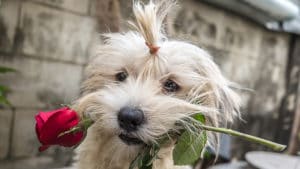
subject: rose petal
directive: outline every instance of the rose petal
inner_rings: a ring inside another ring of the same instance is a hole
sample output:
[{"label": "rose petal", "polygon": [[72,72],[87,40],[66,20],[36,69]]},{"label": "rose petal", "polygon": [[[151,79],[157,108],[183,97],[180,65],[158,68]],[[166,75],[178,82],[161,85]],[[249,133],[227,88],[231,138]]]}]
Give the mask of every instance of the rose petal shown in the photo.
[{"label": "rose petal", "polygon": [[68,110],[69,108],[68,107],[64,107],[59,109],[46,112],[39,112],[38,116],[45,122],[46,121],[54,114],[58,112],[63,112]]},{"label": "rose petal", "polygon": [[38,137],[40,134],[40,132],[44,123],[44,122],[40,116],[38,115],[35,116],[36,124],[36,130]]},{"label": "rose petal", "polygon": [[62,112],[57,112],[50,117],[44,125],[40,133],[40,138],[44,143],[51,144],[57,144],[58,136],[61,133],[68,130],[73,127],[77,125],[79,121],[79,118],[76,112],[72,111],[60,111]]},{"label": "rose petal", "polygon": [[51,111],[48,112],[40,112],[35,116],[39,116],[37,117],[41,118],[42,121],[45,122],[49,119],[49,117],[53,115],[53,114],[57,112]]},{"label": "rose petal", "polygon": [[36,125],[36,130],[39,140],[44,145],[40,147],[40,151],[44,151],[46,149],[51,145],[57,144],[60,145],[68,147],[73,146],[77,144],[81,141],[84,136],[84,132],[71,133],[60,137],[58,137],[58,135],[65,131],[66,131],[77,125],[79,121],[79,118],[76,112],[66,107],[60,109],[48,112],[40,112],[36,117],[37,124]]},{"label": "rose petal", "polygon": [[57,140],[59,145],[67,147],[71,147],[77,144],[82,140],[84,136],[84,132],[83,131],[79,131],[81,132],[67,134],[61,137]]},{"label": "rose petal", "polygon": [[39,147],[39,152],[40,152],[44,151],[50,147],[49,145],[43,145]]}]

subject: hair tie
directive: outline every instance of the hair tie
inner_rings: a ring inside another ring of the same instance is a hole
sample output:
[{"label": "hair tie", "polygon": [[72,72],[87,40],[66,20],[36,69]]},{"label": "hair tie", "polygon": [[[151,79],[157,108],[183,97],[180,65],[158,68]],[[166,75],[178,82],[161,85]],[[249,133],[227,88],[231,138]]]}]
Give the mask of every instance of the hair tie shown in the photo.
[{"label": "hair tie", "polygon": [[147,41],[146,44],[148,46],[150,54],[156,54],[160,47],[156,46],[153,45],[148,43]]}]

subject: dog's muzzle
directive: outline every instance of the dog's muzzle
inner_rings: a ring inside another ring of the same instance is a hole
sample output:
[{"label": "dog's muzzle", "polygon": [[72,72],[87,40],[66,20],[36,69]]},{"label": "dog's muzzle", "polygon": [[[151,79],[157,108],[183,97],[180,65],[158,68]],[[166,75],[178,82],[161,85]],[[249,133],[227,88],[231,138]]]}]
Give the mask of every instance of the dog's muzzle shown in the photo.
[{"label": "dog's muzzle", "polygon": [[120,134],[119,137],[125,144],[130,145],[136,145],[143,144],[144,142],[137,138],[131,136],[127,134]]},{"label": "dog's muzzle", "polygon": [[143,124],[145,120],[144,113],[141,109],[134,107],[134,108],[126,106],[126,107],[121,108],[118,114],[118,120],[119,126],[127,133],[120,134],[119,137],[122,141],[129,145],[140,144],[144,143],[139,139],[134,137],[129,133],[131,133],[137,131],[139,127]]}]

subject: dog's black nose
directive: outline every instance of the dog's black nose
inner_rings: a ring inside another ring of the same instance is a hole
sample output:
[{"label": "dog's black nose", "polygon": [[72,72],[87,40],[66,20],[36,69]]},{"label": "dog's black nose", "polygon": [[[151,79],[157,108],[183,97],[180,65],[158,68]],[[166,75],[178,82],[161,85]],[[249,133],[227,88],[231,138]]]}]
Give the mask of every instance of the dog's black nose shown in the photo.
[{"label": "dog's black nose", "polygon": [[144,122],[144,114],[142,110],[137,108],[125,107],[123,107],[119,112],[118,116],[118,120],[120,127],[124,129],[129,132],[137,130],[140,125]]}]

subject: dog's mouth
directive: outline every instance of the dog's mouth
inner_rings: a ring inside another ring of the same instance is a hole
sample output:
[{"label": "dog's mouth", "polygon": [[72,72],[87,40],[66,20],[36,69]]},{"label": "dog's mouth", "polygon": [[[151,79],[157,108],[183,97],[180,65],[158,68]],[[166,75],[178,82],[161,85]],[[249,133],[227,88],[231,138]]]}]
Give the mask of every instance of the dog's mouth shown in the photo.
[{"label": "dog's mouth", "polygon": [[135,137],[131,136],[127,134],[120,134],[119,137],[125,144],[130,145],[136,145],[143,144],[143,141]]}]

